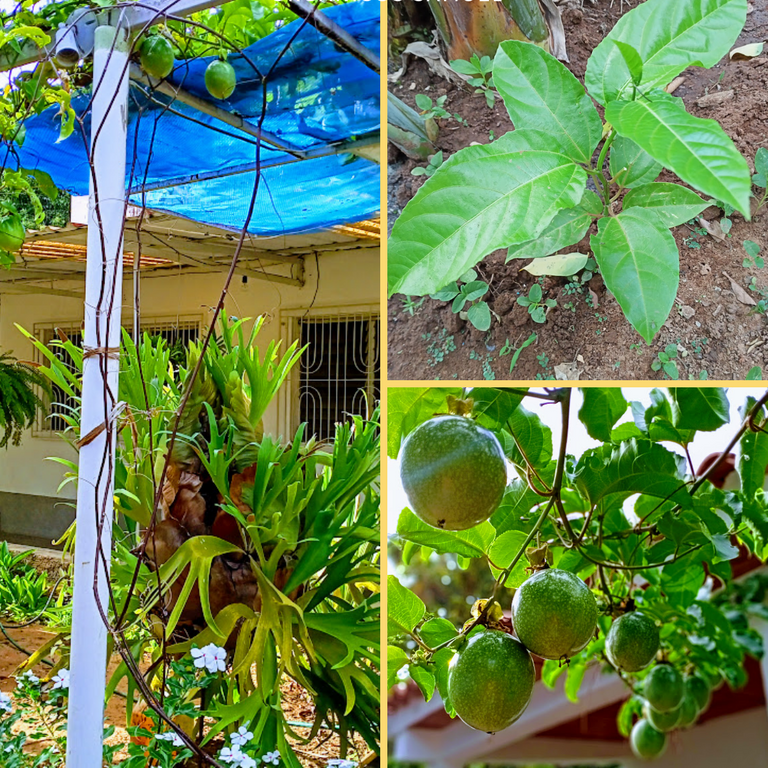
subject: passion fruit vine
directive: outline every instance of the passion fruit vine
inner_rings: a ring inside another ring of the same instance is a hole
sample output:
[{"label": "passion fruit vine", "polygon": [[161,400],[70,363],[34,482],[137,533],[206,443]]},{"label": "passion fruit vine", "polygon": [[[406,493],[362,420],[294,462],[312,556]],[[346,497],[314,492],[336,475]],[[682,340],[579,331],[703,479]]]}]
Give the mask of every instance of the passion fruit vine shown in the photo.
[{"label": "passion fruit vine", "polygon": [[508,727],[522,715],[529,703],[535,679],[534,667],[530,654],[522,644],[505,632],[485,629],[473,634],[451,661],[448,679],[448,691],[451,703],[459,717],[469,726],[488,733],[493,733]]},{"label": "passion fruit vine", "polygon": [[447,415],[433,418],[419,425],[405,440],[400,453],[400,476],[412,511],[424,522],[438,528],[455,531],[467,529],[487,520],[501,502],[507,483],[507,471],[505,455],[495,435],[467,417]]}]

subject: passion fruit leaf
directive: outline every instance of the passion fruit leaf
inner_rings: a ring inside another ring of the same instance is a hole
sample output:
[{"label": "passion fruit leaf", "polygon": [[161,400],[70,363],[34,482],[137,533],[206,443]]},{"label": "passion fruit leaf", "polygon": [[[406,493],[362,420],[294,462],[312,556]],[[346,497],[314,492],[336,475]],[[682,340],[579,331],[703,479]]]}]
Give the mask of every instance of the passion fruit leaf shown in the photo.
[{"label": "passion fruit leaf", "polygon": [[397,532],[401,539],[430,548],[439,553],[454,553],[471,558],[483,557],[495,536],[495,530],[489,522],[485,522],[463,531],[451,531],[438,529],[424,522],[406,508],[401,513],[398,519]]},{"label": "passion fruit leaf", "polygon": [[665,499],[670,499],[686,508],[692,505],[692,500],[685,487],[676,456],[659,444],[632,439],[623,442],[617,446],[605,445],[599,448],[585,451],[576,465],[574,476],[575,484],[591,505],[613,494],[627,496],[638,493]]},{"label": "passion fruit leaf", "polygon": [[546,659],[544,662],[541,673],[541,679],[545,686],[552,690],[555,686],[557,681],[561,675],[567,671],[568,666],[563,664],[558,661]]},{"label": "passion fruit leaf", "polygon": [[635,46],[643,65],[640,86],[645,90],[656,87],[663,87],[690,65],[712,67],[726,55],[744,26],[747,8],[746,0],[694,0],[670,4],[665,0],[647,0],[624,15],[591,54],[586,68],[585,83],[591,96],[602,106],[622,96],[630,98],[633,81],[632,73],[615,41],[624,42]]},{"label": "passion fruit leaf", "polygon": [[673,426],[679,430],[715,431],[730,422],[730,409],[726,389],[717,387],[684,387],[668,389],[668,394],[671,406]]},{"label": "passion fruit leaf", "polygon": [[619,134],[631,139],[656,160],[675,173],[684,181],[705,194],[729,204],[742,213],[746,219],[750,219],[751,176],[747,163],[732,141],[716,121],[692,116],[685,110],[682,100],[660,92],[654,92],[652,98],[629,102],[611,102],[606,108],[606,120],[612,124]]},{"label": "passion fruit leaf", "polygon": [[578,695],[587,667],[585,663],[571,661],[567,668],[567,675],[564,690],[565,694],[569,701],[574,703],[578,703]]},{"label": "passion fruit leaf", "polygon": [[699,215],[709,204],[693,191],[678,184],[663,182],[656,182],[643,185],[630,190],[624,197],[622,201],[623,208],[638,207],[656,212],[665,227],[671,228],[683,224]]},{"label": "passion fruit leaf", "polygon": [[622,704],[617,717],[617,724],[619,732],[624,738],[628,737],[632,729],[633,719],[636,715],[640,715],[643,705],[643,701],[639,696],[633,695]]},{"label": "passion fruit leaf", "polygon": [[388,428],[387,439],[387,451],[390,458],[397,458],[403,439],[421,423],[430,419],[436,414],[448,412],[447,396],[461,397],[463,390],[459,388],[422,388],[404,387],[392,389],[387,398],[388,410],[387,424]]},{"label": "passion fruit leaf", "polygon": [[663,167],[646,152],[631,140],[621,136],[616,136],[610,148],[610,158],[609,165],[611,174],[618,183],[627,188],[639,187],[655,181],[661,172]]},{"label": "passion fruit leaf", "polygon": [[448,683],[450,664],[456,654],[454,649],[450,648],[446,648],[440,650],[432,656],[432,662],[435,668],[435,672],[437,688],[441,698],[447,714],[453,718],[456,714],[451,701]]},{"label": "passion fruit leaf", "polygon": [[[492,563],[491,568],[494,578],[498,578],[503,570],[508,568],[514,558],[518,554],[526,539],[526,534],[521,531],[508,531],[498,536],[493,543],[488,552],[489,559]],[[522,556],[503,585],[508,588],[519,587],[527,578],[526,568],[528,563],[525,557]]]},{"label": "passion fruit leaf", "polygon": [[516,129],[539,129],[546,125],[552,141],[565,154],[578,163],[589,163],[602,135],[602,122],[591,100],[578,80],[560,61],[533,43],[508,40],[500,44],[494,59],[493,72],[494,85],[503,99]]},{"label": "passion fruit leaf", "polygon": [[491,145],[467,147],[454,154],[416,193],[394,225],[388,246],[388,281],[390,294],[422,295],[434,293],[460,276],[493,250],[530,240],[538,236],[561,208],[573,207],[581,199],[586,182],[586,171],[564,155],[555,152],[526,149],[527,142],[515,131]]},{"label": "passion fruit leaf", "polygon": [[[512,433],[524,452],[528,460],[537,469],[547,465],[552,457],[552,432],[537,415],[520,406],[514,412],[508,422],[508,430]],[[517,448],[514,446],[506,453],[513,463],[521,466],[525,466],[525,461]]]},{"label": "passion fruit leaf", "polygon": [[[750,497],[764,488],[766,469],[768,465],[768,434],[763,431],[756,432],[748,429],[741,438],[739,444],[738,469],[744,494]],[[756,404],[756,399],[749,397],[739,412],[743,419]],[[761,408],[757,423],[765,418],[766,410]]]},{"label": "passion fruit leaf", "polygon": [[628,405],[620,389],[615,387],[585,387],[580,389],[583,399],[583,404],[578,414],[579,418],[585,426],[590,437],[603,442],[611,441],[611,431],[615,424],[625,413]]},{"label": "passion fruit leaf", "polygon": [[627,208],[616,216],[606,217],[598,221],[598,232],[590,238],[591,246],[607,287],[615,297],[629,322],[649,345],[668,317],[676,297],[679,280],[679,255],[674,237],[654,212],[641,208]]},{"label": "passion fruit leaf", "polygon": [[[510,530],[529,530],[529,521],[531,512],[534,506],[542,503],[542,498],[528,487],[527,483],[515,478],[508,486],[504,496],[497,510],[492,516],[490,521],[496,529],[496,534],[500,535]],[[544,481],[551,485],[555,471],[555,461],[537,471]]]},{"label": "passion fruit leaf", "polygon": [[426,666],[421,665],[417,666],[411,665],[409,668],[409,674],[412,680],[414,681],[421,692],[426,702],[430,701],[433,695],[436,685],[436,679],[434,670]]},{"label": "passion fruit leaf", "polygon": [[400,681],[398,674],[401,669],[408,664],[408,657],[404,650],[396,646],[390,646],[387,646],[387,673],[388,689],[391,688]]},{"label": "passion fruit leaf", "polygon": [[666,565],[662,568],[661,579],[662,590],[672,605],[685,608],[693,602],[706,577],[702,562],[705,556],[705,550],[699,550]]},{"label": "passion fruit leaf", "polygon": [[512,391],[501,388],[476,387],[469,391],[468,396],[475,402],[472,413],[477,422],[483,426],[495,432],[500,431],[518,408],[524,396],[525,388]]},{"label": "passion fruit leaf", "polygon": [[452,623],[446,619],[442,618],[433,618],[423,624],[419,630],[419,636],[429,647],[433,648],[457,636],[458,632]]},{"label": "passion fruit leaf", "polygon": [[387,627],[388,637],[411,633],[423,618],[426,610],[424,603],[415,593],[401,585],[396,576],[390,574],[387,579]]}]

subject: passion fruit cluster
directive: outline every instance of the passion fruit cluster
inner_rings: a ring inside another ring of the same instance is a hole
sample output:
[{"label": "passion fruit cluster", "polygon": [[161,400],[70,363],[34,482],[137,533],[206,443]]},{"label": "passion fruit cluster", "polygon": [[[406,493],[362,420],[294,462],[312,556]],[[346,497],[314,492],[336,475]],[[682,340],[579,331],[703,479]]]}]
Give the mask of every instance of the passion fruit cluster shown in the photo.
[{"label": "passion fruit cluster", "polygon": [[[161,34],[148,36],[142,44],[140,50],[140,62],[143,70],[152,77],[161,80],[169,76],[173,70],[175,63],[175,58],[173,48],[169,40]],[[214,59],[206,69],[204,77],[206,88],[213,97],[220,100],[228,99],[235,90],[237,80],[235,70],[229,62],[223,59]]]}]

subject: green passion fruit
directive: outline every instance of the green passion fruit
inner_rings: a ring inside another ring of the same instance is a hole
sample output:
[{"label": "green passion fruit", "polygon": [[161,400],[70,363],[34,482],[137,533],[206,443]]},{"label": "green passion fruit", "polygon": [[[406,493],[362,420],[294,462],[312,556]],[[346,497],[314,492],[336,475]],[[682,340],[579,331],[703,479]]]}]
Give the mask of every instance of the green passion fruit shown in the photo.
[{"label": "green passion fruit", "polygon": [[664,733],[671,731],[678,727],[681,714],[681,707],[664,713],[658,712],[651,707],[646,702],[643,707],[643,717],[657,730]]},{"label": "green passion fruit", "polygon": [[141,47],[140,54],[140,60],[142,68],[146,73],[155,78],[160,79],[166,78],[170,74],[173,69],[175,59],[172,46],[166,38],[160,35],[154,35],[146,39]]},{"label": "green passion fruit", "polygon": [[638,757],[645,759],[653,759],[663,754],[667,745],[667,735],[655,729],[647,719],[641,718],[633,727],[630,737],[630,745],[634,754]]},{"label": "green passion fruit", "polygon": [[489,733],[493,733],[508,727],[518,719],[527,707],[530,700],[535,679],[534,666],[529,652],[509,634],[494,630],[482,630],[472,635],[451,661],[448,678],[448,691],[451,703],[459,717],[472,728]]},{"label": "green passion fruit", "polygon": [[611,664],[618,669],[630,673],[642,670],[652,662],[659,648],[660,638],[658,629],[654,621],[648,616],[638,611],[632,611],[621,616],[613,622],[606,637],[606,654]]},{"label": "green passion fruit", "polygon": [[696,702],[699,712],[705,711],[709,706],[711,699],[711,690],[709,685],[702,677],[695,675],[689,675],[684,680],[685,691],[691,695]]},{"label": "green passion fruit", "polygon": [[222,100],[229,98],[234,91],[236,84],[236,74],[234,69],[229,62],[217,59],[211,62],[206,69],[204,77],[206,87],[209,93],[216,98]]},{"label": "green passion fruit", "polygon": [[594,635],[598,616],[597,603],[592,593],[585,583],[574,574],[560,569],[547,569],[534,574],[516,590],[511,607],[512,622],[518,638],[531,652],[543,658],[556,660],[570,657],[584,648]]},{"label": "green passion fruit", "polygon": [[644,686],[644,696],[649,705],[658,712],[668,712],[679,707],[682,701],[684,692],[683,677],[672,665],[666,664],[659,664],[653,668],[645,679]]},{"label": "green passion fruit", "polygon": [[694,724],[698,718],[699,714],[699,710],[696,702],[692,695],[686,691],[683,696],[682,701],[678,709],[679,713],[677,728],[682,729],[687,728]]},{"label": "green passion fruit", "polygon": [[455,531],[468,529],[488,519],[501,502],[507,484],[507,466],[503,450],[495,435],[468,418],[460,416],[440,416],[421,423],[406,439],[400,451],[400,476],[412,511],[424,522],[438,528]]},{"label": "green passion fruit", "polygon": [[26,233],[21,218],[17,214],[9,212],[0,212],[0,250],[11,252],[15,252],[21,249],[24,242]]}]

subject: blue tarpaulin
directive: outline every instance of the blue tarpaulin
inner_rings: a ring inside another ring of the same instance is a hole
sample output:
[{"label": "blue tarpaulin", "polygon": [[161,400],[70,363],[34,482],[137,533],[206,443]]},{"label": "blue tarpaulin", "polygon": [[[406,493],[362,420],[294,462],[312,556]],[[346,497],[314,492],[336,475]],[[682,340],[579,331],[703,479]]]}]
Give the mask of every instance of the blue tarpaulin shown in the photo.
[{"label": "blue tarpaulin", "polygon": [[[264,96],[262,75],[268,74],[266,116],[261,127],[283,143],[301,150],[321,150],[326,145],[374,133],[380,128],[379,75],[310,26],[298,19],[239,53],[228,56],[238,75],[237,87],[228,101],[214,100],[204,87],[204,70],[212,58],[178,61],[168,81],[258,125]],[[132,194],[133,203],[215,226],[240,230],[245,222],[256,173],[226,174],[256,161],[255,138],[179,102],[172,102],[173,113],[164,108],[172,99],[155,92],[150,100],[148,87],[132,83],[129,98],[128,155],[126,189],[134,189],[203,174],[223,174],[215,178]],[[373,216],[380,210],[380,178],[378,164],[347,153],[280,164],[293,159],[292,155],[262,142],[260,161],[271,166],[262,169],[261,186],[248,232],[262,236],[310,232]],[[61,122],[54,107],[26,121],[26,138],[17,155],[21,167],[46,171],[58,187],[76,195],[88,195],[89,179],[88,154],[79,129],[57,144]],[[379,50],[379,2],[364,0],[327,9],[324,13],[369,49]],[[90,137],[89,93],[73,98],[73,107],[84,119],[86,135]]]}]

